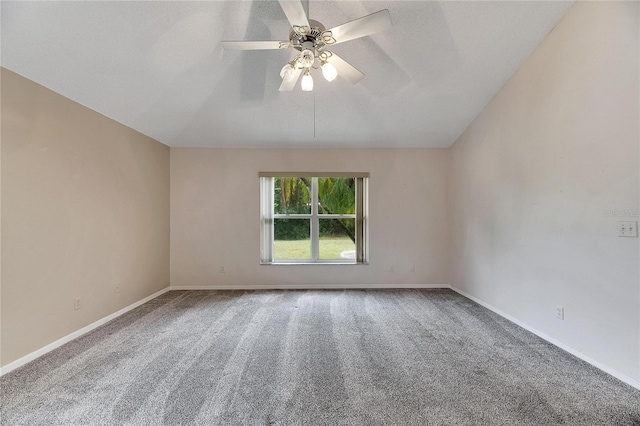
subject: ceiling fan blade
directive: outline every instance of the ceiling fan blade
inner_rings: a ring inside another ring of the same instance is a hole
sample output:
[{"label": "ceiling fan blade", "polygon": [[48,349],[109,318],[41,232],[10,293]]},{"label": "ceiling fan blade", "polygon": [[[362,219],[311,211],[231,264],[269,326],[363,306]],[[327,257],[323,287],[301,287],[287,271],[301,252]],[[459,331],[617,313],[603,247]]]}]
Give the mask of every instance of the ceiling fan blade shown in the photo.
[{"label": "ceiling fan blade", "polygon": [[347,62],[334,53],[326,60],[336,68],[338,75],[353,84],[357,83],[364,78],[364,74]]},{"label": "ceiling fan blade", "polygon": [[297,68],[292,71],[293,75],[291,79],[289,80],[284,78],[279,89],[279,91],[292,91],[294,88],[303,70],[298,68]]},{"label": "ceiling fan blade", "polygon": [[296,26],[301,27],[309,27],[309,22],[304,8],[300,0],[279,0],[279,2],[292,27]]},{"label": "ceiling fan blade", "polygon": [[222,45],[224,49],[241,50],[276,50],[281,48],[282,43],[287,43],[289,42],[273,41],[223,41]]},{"label": "ceiling fan blade", "polygon": [[386,9],[374,13],[335,27],[329,30],[336,41],[334,44],[340,43],[384,31],[392,27],[391,17],[388,10]]}]

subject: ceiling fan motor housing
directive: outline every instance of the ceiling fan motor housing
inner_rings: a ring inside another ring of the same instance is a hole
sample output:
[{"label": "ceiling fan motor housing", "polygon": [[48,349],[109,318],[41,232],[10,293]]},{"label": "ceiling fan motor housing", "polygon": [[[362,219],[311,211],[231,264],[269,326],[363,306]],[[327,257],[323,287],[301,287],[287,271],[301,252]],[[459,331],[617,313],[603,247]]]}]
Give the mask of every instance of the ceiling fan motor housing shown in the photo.
[{"label": "ceiling fan motor housing", "polygon": [[302,51],[306,49],[313,50],[321,48],[325,44],[322,40],[322,35],[325,30],[325,27],[317,21],[313,20],[309,20],[310,27],[306,34],[301,34],[292,30],[289,37],[292,46],[297,50]]}]

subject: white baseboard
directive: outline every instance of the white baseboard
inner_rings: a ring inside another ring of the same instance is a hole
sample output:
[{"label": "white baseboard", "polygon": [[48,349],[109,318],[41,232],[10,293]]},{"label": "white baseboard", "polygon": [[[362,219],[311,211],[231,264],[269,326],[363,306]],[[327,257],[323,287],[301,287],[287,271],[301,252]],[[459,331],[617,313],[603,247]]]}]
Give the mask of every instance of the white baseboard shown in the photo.
[{"label": "white baseboard", "polygon": [[85,334],[110,321],[159,296],[169,291],[170,287],[161,290],[114,313],[100,319],[51,343],[10,363],[0,368],[0,376],[8,373],[63,345]]},{"label": "white baseboard", "polygon": [[557,340],[509,315],[487,303],[455,287],[451,286],[452,290],[490,310],[504,318],[510,321],[565,351],[588,363],[614,377],[635,388],[640,390],[640,383],[624,374],[597,361]]},{"label": "white baseboard", "polygon": [[428,289],[450,289],[450,284],[395,284],[391,285],[387,284],[294,284],[292,285],[220,285],[198,286],[172,286],[168,288],[171,290],[279,290],[326,289],[407,289],[411,288]]}]

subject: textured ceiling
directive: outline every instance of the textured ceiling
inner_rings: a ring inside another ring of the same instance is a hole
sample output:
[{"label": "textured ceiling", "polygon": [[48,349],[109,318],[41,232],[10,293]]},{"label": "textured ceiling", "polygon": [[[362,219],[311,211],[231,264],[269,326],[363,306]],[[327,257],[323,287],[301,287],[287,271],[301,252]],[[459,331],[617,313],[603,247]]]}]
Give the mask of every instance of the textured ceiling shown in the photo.
[{"label": "textured ceiling", "polygon": [[221,40],[286,40],[290,27],[277,1],[164,2],[160,1],[1,2],[1,65],[170,146],[265,147],[449,147],[566,12],[573,2],[541,1],[309,1],[309,17],[330,28],[381,9],[389,9],[394,26],[386,32],[334,46],[333,50],[367,76],[355,86],[339,78],[328,84],[318,71],[314,74],[314,92],[302,92],[298,84],[294,92],[279,92],[279,71],[292,55],[292,50],[260,51],[223,51]]}]

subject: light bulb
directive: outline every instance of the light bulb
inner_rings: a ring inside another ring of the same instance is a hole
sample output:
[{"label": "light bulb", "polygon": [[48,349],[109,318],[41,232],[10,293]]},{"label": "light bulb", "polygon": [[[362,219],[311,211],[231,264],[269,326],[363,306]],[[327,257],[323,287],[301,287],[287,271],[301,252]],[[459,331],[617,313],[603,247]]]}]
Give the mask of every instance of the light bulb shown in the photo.
[{"label": "light bulb", "polygon": [[281,70],[280,74],[281,78],[282,78],[287,81],[291,81],[293,79],[294,75],[293,68],[290,63],[286,63]]},{"label": "light bulb", "polygon": [[338,73],[335,67],[331,64],[327,62],[325,62],[322,66],[322,72],[325,79],[330,82],[334,80],[337,77]]},{"label": "light bulb", "polygon": [[301,87],[303,91],[312,91],[313,89],[313,80],[308,67],[307,69],[301,80]]}]

